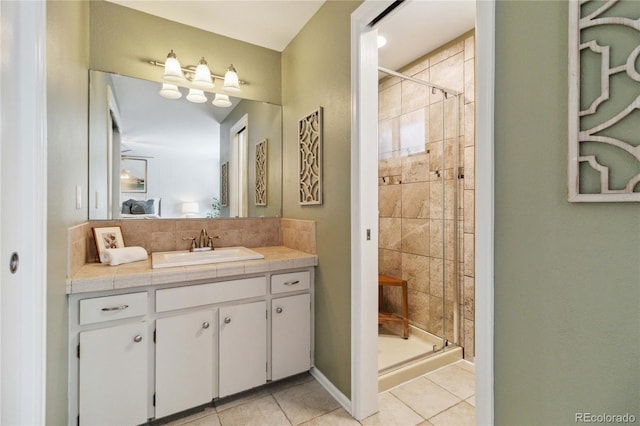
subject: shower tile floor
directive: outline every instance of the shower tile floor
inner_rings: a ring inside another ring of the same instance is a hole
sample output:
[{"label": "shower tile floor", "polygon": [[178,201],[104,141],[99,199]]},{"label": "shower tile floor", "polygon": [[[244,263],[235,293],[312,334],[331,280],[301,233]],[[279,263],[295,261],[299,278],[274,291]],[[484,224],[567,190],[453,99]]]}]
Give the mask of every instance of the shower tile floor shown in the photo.
[{"label": "shower tile floor", "polygon": [[475,425],[475,401],[474,364],[462,360],[429,373],[379,394],[379,412],[359,422],[352,418],[311,375],[306,373],[228,398],[217,401],[212,406],[191,415],[163,424],[193,426],[211,425],[216,426],[326,425],[401,426],[424,425],[453,425],[458,426]]}]

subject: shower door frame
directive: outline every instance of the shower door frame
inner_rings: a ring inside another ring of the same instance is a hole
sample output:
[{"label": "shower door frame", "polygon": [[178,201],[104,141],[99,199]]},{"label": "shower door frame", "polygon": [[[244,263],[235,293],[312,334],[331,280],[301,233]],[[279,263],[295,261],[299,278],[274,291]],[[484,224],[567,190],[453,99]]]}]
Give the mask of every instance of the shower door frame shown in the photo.
[{"label": "shower door frame", "polygon": [[[379,72],[431,88],[433,92],[438,91],[442,94],[442,132],[441,169],[442,175],[440,181],[442,188],[442,219],[443,223],[442,240],[442,336],[438,336],[432,330],[423,330],[442,339],[442,345],[439,350],[445,351],[448,346],[446,304],[447,299],[446,268],[447,249],[446,244],[447,236],[445,223],[446,215],[446,168],[445,163],[446,125],[445,102],[449,95],[453,95],[455,99],[454,112],[455,133],[453,137],[455,145],[453,171],[454,188],[453,201],[453,233],[454,237],[453,258],[453,276],[455,284],[453,292],[453,343],[459,346],[459,296],[461,284],[459,274],[459,256],[460,238],[458,234],[458,228],[459,214],[458,210],[459,190],[459,151],[458,147],[460,142],[460,98],[462,94],[455,90],[413,77],[382,67],[378,66]],[[437,350],[434,345],[434,353]]]},{"label": "shower door frame", "polygon": [[[377,194],[371,201],[365,197],[371,192],[362,177],[367,177],[367,169],[377,162],[377,156],[367,151],[371,136],[371,123],[377,123],[377,32],[366,25],[393,1],[366,1],[351,14],[351,68],[352,82],[351,217],[352,221],[351,242],[351,300],[351,387],[350,404],[342,403],[358,421],[377,411],[377,328],[375,320],[377,309],[371,294],[377,295],[375,280],[371,282],[369,270],[377,260],[377,231],[374,226],[378,211],[371,211],[377,204]],[[476,152],[476,191],[475,224],[483,223],[476,231],[475,247],[476,305],[475,311],[476,339],[475,351],[476,401],[475,417],[478,424],[494,424],[494,352],[493,347],[494,325],[494,138],[495,40],[495,0],[476,1]],[[332,394],[342,402],[347,397],[335,388]],[[371,242],[366,237],[366,230],[374,228]]]}]

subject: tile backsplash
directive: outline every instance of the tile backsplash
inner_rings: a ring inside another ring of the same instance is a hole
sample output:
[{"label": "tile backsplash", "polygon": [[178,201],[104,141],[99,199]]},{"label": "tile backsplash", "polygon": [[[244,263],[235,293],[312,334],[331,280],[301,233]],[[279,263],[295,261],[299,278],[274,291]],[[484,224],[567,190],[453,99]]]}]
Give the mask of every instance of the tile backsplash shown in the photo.
[{"label": "tile backsplash", "polygon": [[179,219],[102,220],[86,222],[68,229],[68,277],[73,276],[84,264],[98,261],[96,247],[92,227],[121,226],[125,246],[140,246],[146,249],[148,253],[162,251],[189,250],[191,237],[198,237],[202,229],[206,229],[209,236],[220,237],[214,240],[214,246],[219,247],[244,246],[250,247],[284,246],[312,254],[316,254],[315,221],[274,218],[236,218],[232,219]]}]

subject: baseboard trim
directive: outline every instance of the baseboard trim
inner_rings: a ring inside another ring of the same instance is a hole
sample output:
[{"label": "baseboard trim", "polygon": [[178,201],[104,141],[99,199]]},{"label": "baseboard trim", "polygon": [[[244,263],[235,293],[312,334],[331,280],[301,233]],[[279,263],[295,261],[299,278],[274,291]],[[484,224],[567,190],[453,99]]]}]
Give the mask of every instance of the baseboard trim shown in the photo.
[{"label": "baseboard trim", "polygon": [[325,389],[337,402],[341,404],[344,409],[351,415],[352,413],[352,407],[351,400],[347,397],[316,367],[310,369],[310,373]]}]

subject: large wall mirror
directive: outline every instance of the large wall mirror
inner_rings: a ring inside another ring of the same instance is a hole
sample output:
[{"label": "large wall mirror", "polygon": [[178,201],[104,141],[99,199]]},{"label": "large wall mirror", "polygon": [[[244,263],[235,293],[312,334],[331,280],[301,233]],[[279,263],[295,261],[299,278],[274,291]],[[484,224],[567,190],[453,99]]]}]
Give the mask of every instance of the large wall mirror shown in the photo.
[{"label": "large wall mirror", "polygon": [[90,70],[89,177],[89,219],[233,217],[279,217],[282,209],[282,106],[230,97],[231,105],[226,107],[212,105],[214,93],[206,93],[208,100],[203,103],[191,103],[186,98],[188,89],[180,88],[182,95],[179,99],[167,99],[160,96],[161,83]]}]

